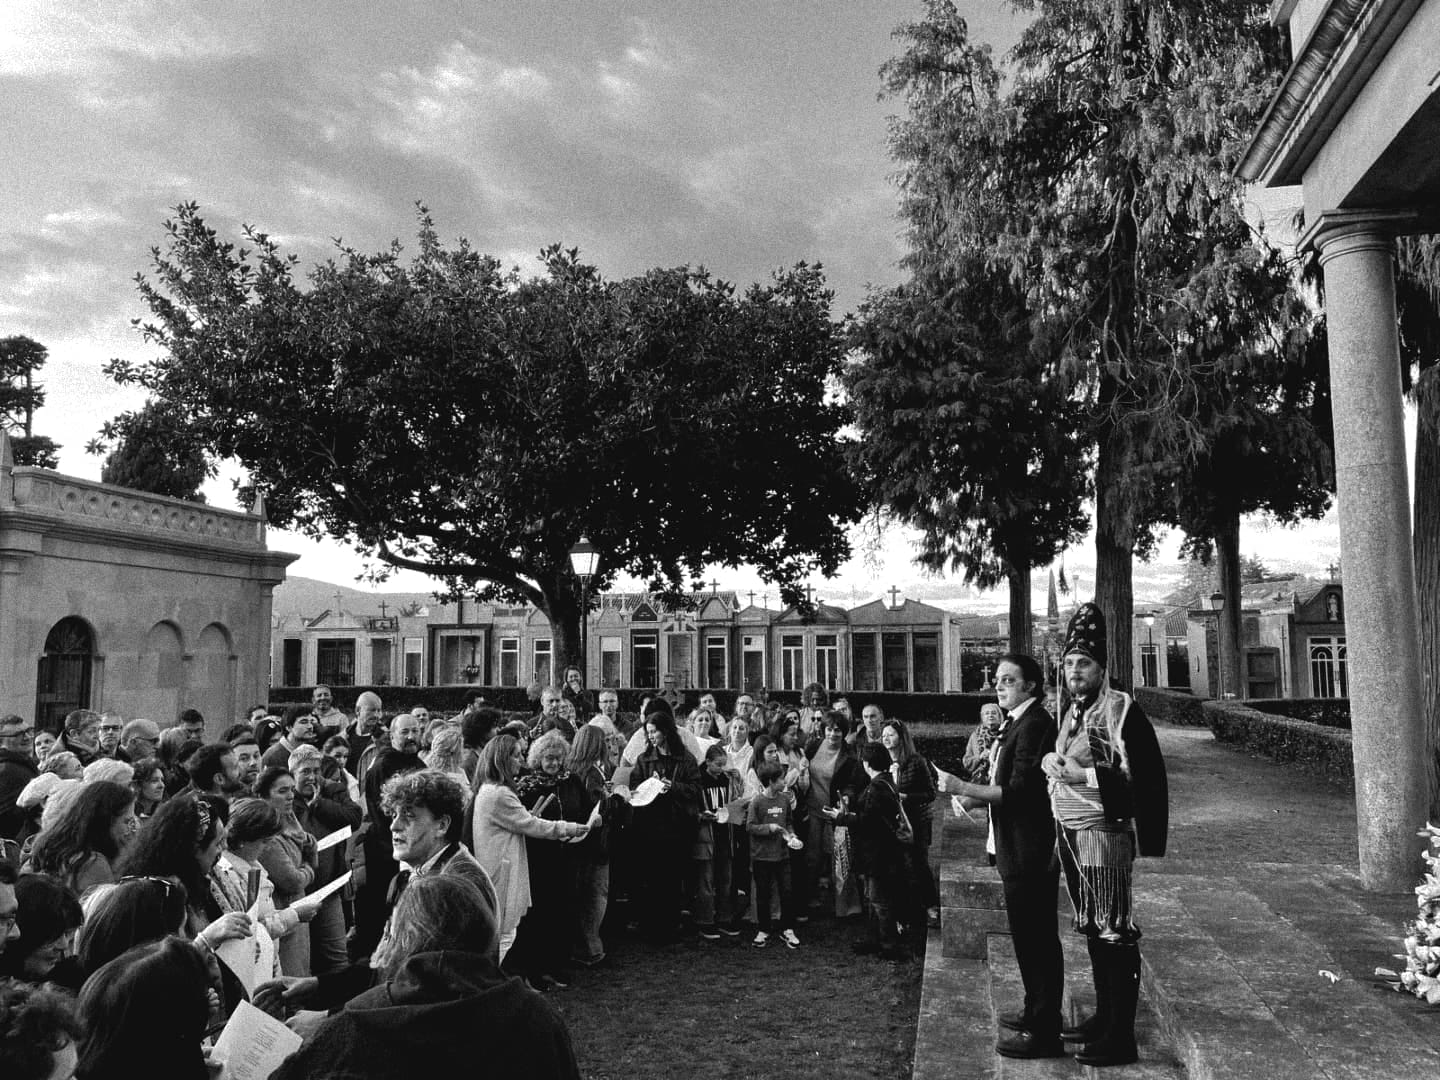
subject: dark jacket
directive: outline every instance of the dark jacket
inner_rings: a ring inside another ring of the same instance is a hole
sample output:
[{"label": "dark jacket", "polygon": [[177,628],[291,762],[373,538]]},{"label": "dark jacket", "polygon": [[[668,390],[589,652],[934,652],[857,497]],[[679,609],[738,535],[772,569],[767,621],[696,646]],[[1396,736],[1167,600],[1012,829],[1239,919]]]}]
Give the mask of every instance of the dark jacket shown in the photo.
[{"label": "dark jacket", "polygon": [[463,1077],[483,1075],[494,1080],[579,1080],[580,1075],[567,1029],[554,1010],[519,978],[506,978],[491,959],[480,954],[454,951],[417,954],[410,959],[393,980],[361,994],[323,1024],[315,1036],[273,1074],[274,1080],[413,1080],[419,1077]]},{"label": "dark jacket", "polygon": [[1056,722],[1038,700],[1028,706],[1017,721],[1011,722],[1000,737],[992,781],[1003,790],[1001,802],[991,806],[990,812],[995,831],[996,867],[1003,880],[1045,872],[1055,860],[1055,829],[1046,780],[1040,764],[1043,757],[1054,748],[1057,734]]},{"label": "dark jacket", "polygon": [[[348,825],[352,830],[359,828],[363,815],[362,808],[356,805],[343,790],[337,799],[321,794],[312,803],[296,798],[293,810],[301,826],[318,841]],[[344,872],[346,859],[346,844],[336,844],[318,854],[316,872],[313,887],[317,888],[328,883]]]},{"label": "dark jacket", "polygon": [[700,807],[700,779],[698,767],[689,753],[682,750],[678,758],[648,745],[630,774],[630,788],[635,791],[645,779],[655,776],[672,782],[672,788],[647,806],[635,809],[633,821],[637,830],[653,836],[689,842],[692,838]]},{"label": "dark jacket", "polygon": [[851,831],[853,865],[856,873],[885,879],[899,874],[903,865],[903,851],[898,839],[898,823],[900,804],[896,789],[888,773],[883,773],[871,780],[852,805],[852,811],[838,815],[834,824],[848,826]]},{"label": "dark jacket", "polygon": [[1133,818],[1139,856],[1160,857],[1165,854],[1168,834],[1168,779],[1165,765],[1153,727],[1138,702],[1132,700],[1124,715],[1120,731],[1130,771],[1128,778],[1121,768],[1118,758],[1096,762],[1096,777],[1106,817],[1117,823]]},{"label": "dark jacket", "polygon": [[0,838],[22,840],[29,816],[27,812],[16,805],[16,800],[25,787],[38,775],[38,768],[28,755],[7,749],[0,749]]}]

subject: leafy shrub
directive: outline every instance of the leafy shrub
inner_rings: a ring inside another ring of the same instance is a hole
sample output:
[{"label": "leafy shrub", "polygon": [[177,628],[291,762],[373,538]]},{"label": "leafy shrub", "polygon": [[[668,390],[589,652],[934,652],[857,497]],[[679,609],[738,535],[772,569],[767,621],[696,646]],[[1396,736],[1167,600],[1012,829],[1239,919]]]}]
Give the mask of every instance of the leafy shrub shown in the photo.
[{"label": "leafy shrub", "polygon": [[1233,744],[1281,763],[1295,764],[1308,771],[1331,779],[1354,782],[1352,742],[1350,732],[1305,721],[1269,715],[1239,702],[1204,701],[1202,705],[1211,730],[1217,740]]}]

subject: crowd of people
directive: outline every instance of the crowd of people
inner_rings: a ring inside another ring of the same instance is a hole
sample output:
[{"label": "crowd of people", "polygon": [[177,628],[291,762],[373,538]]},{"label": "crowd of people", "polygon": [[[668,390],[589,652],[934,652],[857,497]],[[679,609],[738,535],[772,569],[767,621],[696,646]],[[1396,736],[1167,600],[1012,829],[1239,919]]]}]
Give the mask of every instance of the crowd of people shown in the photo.
[{"label": "crowd of people", "polygon": [[[904,723],[868,703],[857,722],[846,701],[807,687],[801,706],[771,704],[744,693],[727,717],[708,693],[691,709],[664,691],[623,716],[613,689],[592,698],[572,668],[563,685],[542,691],[538,713],[501,714],[476,697],[455,717],[432,716],[421,706],[387,715],[375,693],[360,694],[351,717],[335,707],[328,687],[276,717],[264,706],[209,740],[204,717],[189,709],[170,725],[77,709],[52,733],[17,715],[0,716],[0,1070],[6,1078],[132,1076],[139,1061],[166,1078],[215,1075],[207,1044],[244,1000],[287,1021],[307,1039],[276,1076],[385,1075],[463,1061],[462,1042],[431,1037],[437,1029],[504,1032],[495,1075],[579,1076],[567,1033],[542,994],[567,988],[577,968],[600,966],[618,935],[801,949],[807,921],[821,909],[864,922],[854,951],[899,961],[921,948],[938,898],[928,855],[939,775],[917,750]],[[237,941],[263,970],[259,982],[232,962]]]}]

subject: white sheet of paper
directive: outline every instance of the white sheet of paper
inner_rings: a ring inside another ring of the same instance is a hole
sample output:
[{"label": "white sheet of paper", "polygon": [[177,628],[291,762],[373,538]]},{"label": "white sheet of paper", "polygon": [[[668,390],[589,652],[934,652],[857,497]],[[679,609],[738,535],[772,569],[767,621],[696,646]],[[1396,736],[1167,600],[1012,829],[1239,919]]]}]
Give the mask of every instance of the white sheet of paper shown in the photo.
[{"label": "white sheet of paper", "polygon": [[216,955],[236,976],[249,997],[257,985],[272,978],[274,974],[275,944],[269,933],[256,919],[252,937],[228,940],[215,949]]},{"label": "white sheet of paper", "polygon": [[214,1044],[213,1057],[224,1063],[223,1076],[228,1080],[267,1080],[278,1068],[282,1062],[301,1047],[302,1039],[282,1022],[268,1015],[247,1002],[241,1001]]},{"label": "white sheet of paper", "polygon": [[316,846],[317,852],[326,850],[349,839],[353,833],[352,827],[346,826],[318,840]]},{"label": "white sheet of paper", "polygon": [[631,805],[637,807],[643,807],[652,803],[664,789],[664,783],[660,778],[653,776],[643,781],[633,792],[630,798]]},{"label": "white sheet of paper", "polygon": [[727,824],[730,820],[730,812],[728,806],[723,806],[716,810],[716,824]]},{"label": "white sheet of paper", "polygon": [[320,889],[306,895],[303,899],[308,902],[319,904],[348,883],[351,877],[351,872],[347,871]]},{"label": "white sheet of paper", "polygon": [[602,823],[601,808],[603,804],[603,798],[593,806],[586,823],[593,829],[600,827]]}]

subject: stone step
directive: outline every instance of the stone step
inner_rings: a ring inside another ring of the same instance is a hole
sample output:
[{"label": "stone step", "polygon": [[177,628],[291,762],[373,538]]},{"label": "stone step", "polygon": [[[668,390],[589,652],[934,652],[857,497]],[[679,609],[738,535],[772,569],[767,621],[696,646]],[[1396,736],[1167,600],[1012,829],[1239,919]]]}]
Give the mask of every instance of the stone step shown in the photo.
[{"label": "stone step", "polygon": [[[1340,968],[1325,938],[1309,935],[1234,880],[1188,879],[1182,890],[1162,881],[1142,883],[1137,890],[1136,915],[1147,934],[1142,944],[1146,984],[1183,1058],[1196,1078],[1305,1075],[1330,1080],[1369,1080],[1377,1076],[1440,1076],[1440,1052],[1433,1035],[1421,1039],[1396,997],[1354,978],[1331,979],[1320,972]],[[1344,930],[1343,920],[1331,925],[1336,937]]]},{"label": "stone step", "polygon": [[1019,1011],[1023,1006],[1024,997],[1023,984],[1015,961],[1010,934],[990,934],[987,940],[987,964],[989,995],[989,1006],[985,1015],[988,1019],[990,1042],[989,1051],[995,1064],[996,1077],[1002,1080],[1054,1080],[1058,1078],[1075,1078],[1082,1075],[1080,1066],[1070,1056],[1030,1060],[1005,1058],[995,1053],[993,1044],[999,1037],[998,1018],[1001,1014]]},{"label": "stone step", "polygon": [[932,930],[927,944],[912,1072],[913,1080],[995,1080],[993,1034],[985,1022],[989,1009],[988,990],[984,964],[981,960],[952,958],[944,956],[938,931]]}]

